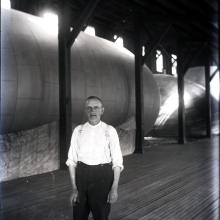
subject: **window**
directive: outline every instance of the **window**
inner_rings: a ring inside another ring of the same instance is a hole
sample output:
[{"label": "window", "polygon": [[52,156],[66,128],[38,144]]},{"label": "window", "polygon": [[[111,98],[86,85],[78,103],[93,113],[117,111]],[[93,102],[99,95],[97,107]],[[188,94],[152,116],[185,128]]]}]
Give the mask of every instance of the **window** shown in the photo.
[{"label": "window", "polygon": [[10,0],[1,0],[1,7],[6,9],[10,9],[11,7],[11,5]]},{"label": "window", "polygon": [[162,73],[163,71],[163,56],[161,51],[160,50],[156,50],[156,71]]},{"label": "window", "polygon": [[124,47],[123,40],[123,38],[121,37],[116,36],[118,35],[114,35],[115,43],[117,45],[120,47]]},{"label": "window", "polygon": [[218,67],[216,66],[212,66],[210,67],[210,71],[211,73],[215,73],[215,74],[211,81],[210,82],[210,91],[213,97],[218,101],[219,101],[220,82]]},{"label": "window", "polygon": [[171,54],[171,58],[172,68],[172,73],[171,71],[172,75],[177,76],[177,56],[175,54]]},{"label": "window", "polygon": [[142,56],[145,56],[145,46],[142,46]]},{"label": "window", "polygon": [[43,26],[45,27],[47,31],[51,33],[56,33],[57,35],[58,31],[58,15],[51,11],[44,11],[42,15],[42,16],[44,20]]},{"label": "window", "polygon": [[92,36],[96,36],[95,29],[95,28],[91,26],[87,26],[85,30],[84,29],[84,33],[86,33]]}]

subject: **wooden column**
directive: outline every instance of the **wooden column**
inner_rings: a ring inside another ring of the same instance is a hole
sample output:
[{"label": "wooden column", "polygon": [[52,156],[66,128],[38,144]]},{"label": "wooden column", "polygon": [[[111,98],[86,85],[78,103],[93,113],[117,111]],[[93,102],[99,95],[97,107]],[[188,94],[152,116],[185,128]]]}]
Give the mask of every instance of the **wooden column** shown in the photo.
[{"label": "wooden column", "polygon": [[143,153],[143,143],[144,139],[143,126],[143,104],[144,106],[143,97],[143,85],[142,66],[142,53],[141,34],[141,30],[140,19],[136,17],[135,24],[136,29],[135,32],[135,88],[136,108],[136,130],[135,149],[135,153]]},{"label": "wooden column", "polygon": [[166,70],[166,74],[172,75],[172,65],[171,58],[171,54],[169,53],[164,49],[162,49],[162,52],[164,60],[164,66]]},{"label": "wooden column", "polygon": [[69,23],[69,17],[68,8],[64,2],[61,9],[60,8],[59,21],[58,46],[59,68],[59,116],[60,114],[59,121],[59,147],[60,167],[61,169],[65,167],[65,162],[67,158],[67,154],[70,143],[71,133],[72,133],[71,116],[71,84],[70,61],[70,47],[68,44],[68,40],[70,28]]},{"label": "wooden column", "polygon": [[59,104],[60,108],[59,129],[59,146],[60,168],[66,167],[65,164],[70,143],[72,131],[71,98],[71,70],[70,72],[71,64],[70,62],[71,58],[71,48],[75,40],[79,33],[92,17],[95,9],[97,5],[100,0],[89,0],[85,7],[82,11],[79,17],[77,22],[74,22],[73,28],[72,32],[70,29],[71,17],[71,5],[70,7],[71,2],[67,0],[62,0],[64,1],[60,1],[59,22],[58,44],[59,68]]},{"label": "wooden column", "polygon": [[185,142],[185,114],[184,97],[184,72],[182,64],[183,64],[182,56],[179,52],[177,59],[177,79],[179,104],[178,109],[178,143],[180,144],[184,144]]},{"label": "wooden column", "polygon": [[149,68],[150,68],[153,73],[157,72],[156,71],[156,51],[155,50],[151,52],[145,60],[146,60],[146,63]]},{"label": "wooden column", "polygon": [[211,106],[210,99],[210,66],[208,62],[205,66],[205,87],[206,103],[206,133],[207,137],[211,137],[211,111],[210,104]]}]

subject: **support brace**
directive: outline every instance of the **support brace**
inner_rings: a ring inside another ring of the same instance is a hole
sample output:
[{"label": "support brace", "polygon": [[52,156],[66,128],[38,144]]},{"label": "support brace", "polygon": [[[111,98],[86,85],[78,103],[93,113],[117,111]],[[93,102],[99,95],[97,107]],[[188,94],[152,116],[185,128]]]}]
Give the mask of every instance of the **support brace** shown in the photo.
[{"label": "support brace", "polygon": [[90,20],[93,15],[94,11],[96,8],[100,0],[90,0],[89,2],[82,12],[78,20],[76,25],[74,26],[72,32],[71,30],[70,37],[68,43],[69,46],[72,46],[79,33],[82,29],[85,24]]},{"label": "support brace", "polygon": [[155,40],[149,48],[145,51],[145,55],[142,59],[142,63],[145,63],[147,58],[148,58],[148,57],[155,49],[160,43],[164,38],[169,31],[172,26],[170,23],[168,26],[164,31],[159,37],[159,38]]}]

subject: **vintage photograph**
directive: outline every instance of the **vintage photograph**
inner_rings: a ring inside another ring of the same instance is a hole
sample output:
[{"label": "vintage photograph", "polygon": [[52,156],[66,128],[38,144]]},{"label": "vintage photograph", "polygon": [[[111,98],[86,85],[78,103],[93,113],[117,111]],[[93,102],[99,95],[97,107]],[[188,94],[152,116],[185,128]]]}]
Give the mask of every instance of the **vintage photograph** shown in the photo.
[{"label": "vintage photograph", "polygon": [[0,124],[0,220],[219,220],[219,126],[220,99],[219,46],[219,5],[218,0],[27,0],[1,0],[1,21]]}]

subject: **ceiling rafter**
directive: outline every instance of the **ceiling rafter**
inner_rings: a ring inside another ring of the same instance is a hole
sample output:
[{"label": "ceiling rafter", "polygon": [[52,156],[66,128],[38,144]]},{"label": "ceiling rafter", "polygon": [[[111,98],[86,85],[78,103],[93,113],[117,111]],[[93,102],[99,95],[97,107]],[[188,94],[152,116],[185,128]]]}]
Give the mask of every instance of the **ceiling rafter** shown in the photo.
[{"label": "ceiling rafter", "polygon": [[[210,45],[212,45],[217,52],[218,50],[218,46],[217,41],[219,33],[219,28],[217,24],[218,8],[218,4],[217,0],[200,0],[199,4],[194,0],[135,0],[100,0],[92,18],[87,21],[87,25],[98,26],[108,34],[110,30],[114,33],[112,34],[123,35],[128,38],[128,37],[132,36],[135,30],[134,19],[135,15],[141,15],[143,25],[150,31],[151,35],[155,37],[159,34],[161,29],[168,24],[172,24],[177,30],[182,39],[191,42],[195,42],[208,41]],[[39,9],[50,6],[54,8],[59,7],[60,0],[11,0],[16,9],[31,13],[35,13]],[[72,16],[72,22],[76,21],[84,7],[88,2],[90,0],[65,0],[69,2]],[[173,40],[177,37],[175,33],[169,33],[164,44],[172,45]],[[175,48],[174,44],[171,48]]]}]

